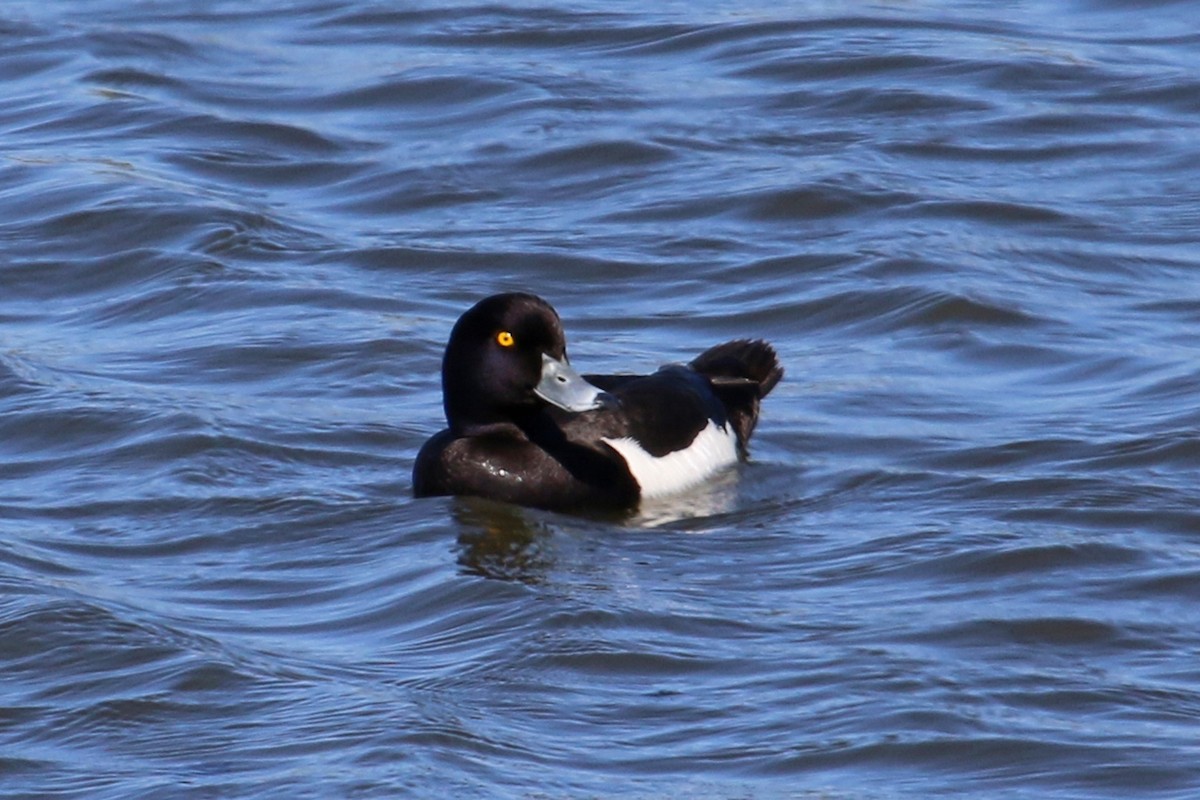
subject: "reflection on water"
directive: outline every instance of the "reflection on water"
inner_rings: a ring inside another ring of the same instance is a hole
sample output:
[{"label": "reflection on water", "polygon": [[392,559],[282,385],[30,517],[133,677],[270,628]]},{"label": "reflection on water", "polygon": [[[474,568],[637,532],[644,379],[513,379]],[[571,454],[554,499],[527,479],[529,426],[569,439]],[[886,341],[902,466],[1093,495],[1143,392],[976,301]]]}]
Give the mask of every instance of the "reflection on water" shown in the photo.
[{"label": "reflection on water", "polygon": [[587,527],[589,521],[598,525],[640,529],[668,528],[676,531],[699,530],[721,521],[721,516],[734,513],[739,506],[740,471],[731,468],[703,485],[679,494],[647,500],[632,516],[591,511],[572,517],[523,508],[479,498],[455,498],[450,509],[459,528],[459,562],[469,573],[496,579],[540,583],[554,567],[555,534],[572,527]]},{"label": "reflection on water", "polygon": [[663,497],[652,498],[643,502],[631,520],[631,524],[648,527],[660,527],[667,526],[680,530],[688,530],[688,520],[715,518],[733,513],[741,507],[741,481],[752,481],[755,476],[754,470],[737,468],[724,471],[704,483],[685,492]]},{"label": "reflection on water", "polygon": [[546,572],[553,567],[552,543],[553,528],[536,517],[538,513],[518,507],[479,498],[461,498],[453,501],[452,512],[461,531],[459,535],[459,564],[471,574],[502,580],[515,580],[535,584],[543,580]]}]

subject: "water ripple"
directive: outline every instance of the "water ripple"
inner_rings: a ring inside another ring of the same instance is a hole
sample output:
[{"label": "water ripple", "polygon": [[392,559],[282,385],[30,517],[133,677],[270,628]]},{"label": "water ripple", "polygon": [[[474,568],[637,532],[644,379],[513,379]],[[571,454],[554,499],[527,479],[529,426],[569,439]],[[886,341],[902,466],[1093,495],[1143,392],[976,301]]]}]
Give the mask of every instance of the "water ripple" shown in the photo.
[{"label": "water ripple", "polygon": [[[22,1],[0,10],[7,98],[0,111],[0,560],[0,773],[13,793],[59,797],[504,796],[887,797],[967,793],[1046,798],[1195,795],[1194,719],[1200,704],[1196,602],[1200,417],[1196,409],[1196,31],[1176,3],[1025,3],[1017,16],[966,4],[853,9],[471,5],[376,8],[330,0],[240,6],[96,1],[82,14]],[[490,291],[537,290],[560,309],[575,364],[587,372],[649,371],[733,336],[774,342],[789,374],[765,402],[750,461],[704,487],[624,517],[562,516],[461,499],[410,499],[415,450],[441,425],[440,352],[458,313]]]}]

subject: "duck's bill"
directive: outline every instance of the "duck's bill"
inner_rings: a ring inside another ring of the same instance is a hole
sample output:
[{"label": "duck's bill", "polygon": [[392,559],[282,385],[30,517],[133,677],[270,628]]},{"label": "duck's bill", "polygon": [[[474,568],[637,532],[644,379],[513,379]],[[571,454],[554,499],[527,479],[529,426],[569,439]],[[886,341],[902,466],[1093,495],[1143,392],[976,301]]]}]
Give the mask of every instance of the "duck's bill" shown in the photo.
[{"label": "duck's bill", "polygon": [[566,362],[555,359],[543,353],[540,381],[534,389],[534,393],[546,402],[569,412],[580,412],[600,408],[608,396],[600,389],[589,383]]}]

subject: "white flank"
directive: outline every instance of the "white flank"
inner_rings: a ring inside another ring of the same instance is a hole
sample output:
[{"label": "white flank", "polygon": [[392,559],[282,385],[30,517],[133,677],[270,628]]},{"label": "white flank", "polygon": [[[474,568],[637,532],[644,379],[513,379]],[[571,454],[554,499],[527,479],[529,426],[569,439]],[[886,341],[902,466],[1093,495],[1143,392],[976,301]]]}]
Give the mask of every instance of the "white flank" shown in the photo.
[{"label": "white flank", "polygon": [[687,489],[705,480],[720,469],[737,461],[736,436],[730,428],[710,420],[709,424],[699,432],[687,448],[659,457],[652,456],[635,440],[627,437],[602,439],[624,458],[631,473],[639,485],[643,498],[659,497]]}]

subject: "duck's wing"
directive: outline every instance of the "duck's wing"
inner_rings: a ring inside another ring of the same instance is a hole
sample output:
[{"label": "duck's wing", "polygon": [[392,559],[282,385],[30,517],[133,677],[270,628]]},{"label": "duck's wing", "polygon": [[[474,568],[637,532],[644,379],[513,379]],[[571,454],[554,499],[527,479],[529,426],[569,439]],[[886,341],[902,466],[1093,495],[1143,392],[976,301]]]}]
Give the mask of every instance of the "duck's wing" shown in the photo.
[{"label": "duck's wing", "polygon": [[772,346],[763,340],[734,340],[710,348],[691,362],[691,368],[708,378],[716,395],[724,406],[730,420],[738,434],[739,443],[744,450],[757,423],[760,402],[777,384],[783,376],[784,371]]},{"label": "duck's wing", "polygon": [[759,398],[765,397],[783,377],[784,372],[774,348],[766,341],[741,339],[727,342],[710,348],[695,358],[690,365],[696,371],[710,378],[715,385],[737,386],[752,383],[756,385]]},{"label": "duck's wing", "polygon": [[596,410],[579,413],[567,413],[554,408],[547,409],[547,415],[571,441],[599,445],[603,440],[630,439],[640,442],[654,455],[661,455],[687,447],[712,418],[722,425],[726,420],[724,409],[716,397],[707,379],[685,366],[672,364],[650,375],[584,375],[586,380],[612,396],[615,400]]}]

